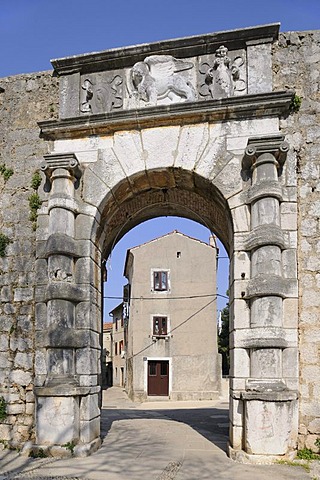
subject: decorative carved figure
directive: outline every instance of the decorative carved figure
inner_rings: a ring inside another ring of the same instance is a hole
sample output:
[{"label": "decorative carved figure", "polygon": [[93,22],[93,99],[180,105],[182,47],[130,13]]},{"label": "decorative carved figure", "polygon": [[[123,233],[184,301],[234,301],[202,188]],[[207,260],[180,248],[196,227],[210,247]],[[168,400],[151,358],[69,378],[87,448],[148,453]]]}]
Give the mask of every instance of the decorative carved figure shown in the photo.
[{"label": "decorative carved figure", "polygon": [[181,72],[192,69],[194,67],[193,63],[177,59],[169,55],[153,55],[145,58],[143,62],[137,62],[132,68],[130,74],[130,90],[131,96],[150,104],[156,106],[159,100],[167,99],[171,102],[176,102],[185,101],[187,102],[196,100],[196,93],[191,83]]},{"label": "decorative carved figure", "polygon": [[244,63],[242,57],[237,57],[232,61],[228,54],[228,49],[222,45],[216,51],[216,57],[211,68],[207,62],[202,63],[200,70],[200,73],[205,75],[205,83],[200,86],[200,95],[205,96],[211,96],[211,98],[226,98],[235,95],[239,92],[245,90],[246,86],[245,81],[240,78],[240,68]]},{"label": "decorative carved figure", "polygon": [[82,85],[83,97],[81,104],[81,112],[86,113],[102,113],[112,111],[112,110],[122,108],[123,105],[122,90],[121,86],[123,81],[120,75],[116,75],[112,78],[107,80],[105,79],[99,81],[99,78],[95,83],[88,78],[85,79]]}]

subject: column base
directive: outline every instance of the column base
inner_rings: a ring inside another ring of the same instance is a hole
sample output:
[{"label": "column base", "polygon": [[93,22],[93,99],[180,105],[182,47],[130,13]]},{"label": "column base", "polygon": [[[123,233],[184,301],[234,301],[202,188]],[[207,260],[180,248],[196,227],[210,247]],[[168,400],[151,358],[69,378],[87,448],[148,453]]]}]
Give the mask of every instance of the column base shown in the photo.
[{"label": "column base", "polygon": [[65,446],[57,445],[47,445],[33,444],[30,442],[26,443],[21,451],[21,455],[28,457],[41,458],[47,457],[50,458],[60,458],[81,457],[85,457],[89,456],[100,448],[102,441],[100,437],[97,438],[87,443],[80,443],[74,446],[70,443]]},{"label": "column base", "polygon": [[275,463],[281,460],[293,461],[296,456],[296,451],[289,452],[285,455],[273,455],[253,454],[249,454],[242,450],[236,450],[228,443],[227,449],[227,453],[230,458],[235,461],[242,464],[266,464],[266,465]]}]

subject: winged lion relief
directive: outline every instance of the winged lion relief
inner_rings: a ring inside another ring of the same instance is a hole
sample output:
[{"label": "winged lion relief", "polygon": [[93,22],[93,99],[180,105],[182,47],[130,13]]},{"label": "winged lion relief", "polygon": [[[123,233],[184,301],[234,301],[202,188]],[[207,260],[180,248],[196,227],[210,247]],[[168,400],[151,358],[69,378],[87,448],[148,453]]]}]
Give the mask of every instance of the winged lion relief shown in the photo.
[{"label": "winged lion relief", "polygon": [[143,61],[135,63],[130,71],[129,80],[129,94],[131,99],[135,101],[135,107],[182,102],[190,102],[196,100],[196,92],[189,78],[188,71],[194,68],[193,63],[175,58],[169,55],[153,55],[146,57]]}]

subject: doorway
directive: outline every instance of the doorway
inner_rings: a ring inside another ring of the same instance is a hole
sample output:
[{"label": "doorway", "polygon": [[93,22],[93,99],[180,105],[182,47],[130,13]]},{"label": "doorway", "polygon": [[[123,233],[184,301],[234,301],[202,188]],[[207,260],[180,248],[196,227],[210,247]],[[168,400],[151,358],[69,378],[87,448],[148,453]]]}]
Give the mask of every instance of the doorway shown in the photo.
[{"label": "doorway", "polygon": [[169,361],[160,361],[148,361],[148,396],[169,396]]}]

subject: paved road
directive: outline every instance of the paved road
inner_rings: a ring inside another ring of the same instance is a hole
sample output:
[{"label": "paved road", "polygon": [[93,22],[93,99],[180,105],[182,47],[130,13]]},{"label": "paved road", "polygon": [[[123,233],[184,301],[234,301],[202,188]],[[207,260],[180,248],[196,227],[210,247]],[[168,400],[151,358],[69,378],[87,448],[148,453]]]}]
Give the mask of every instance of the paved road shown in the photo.
[{"label": "paved road", "polygon": [[[102,433],[104,437],[101,449],[90,457],[59,460],[49,459],[27,460],[8,453],[0,460],[0,479],[25,478],[39,479],[48,478],[65,478],[97,480],[207,480],[219,479],[258,480],[270,480],[270,476],[277,480],[309,480],[313,477],[300,467],[293,467],[281,465],[241,465],[230,460],[225,453],[228,435],[228,403],[206,402],[154,402],[142,404],[133,404],[126,396],[122,389],[113,387],[104,393],[104,408],[102,412]],[[6,471],[12,474],[1,474]]]}]

